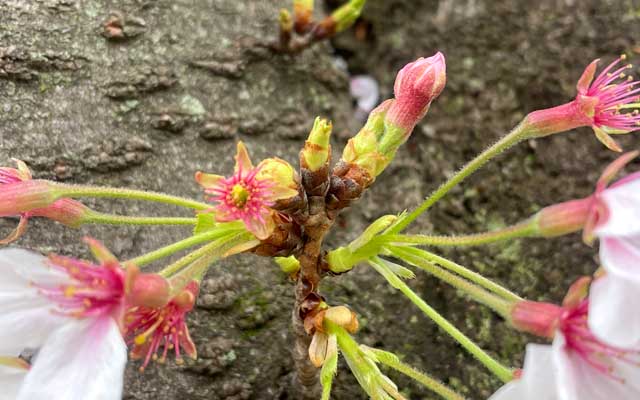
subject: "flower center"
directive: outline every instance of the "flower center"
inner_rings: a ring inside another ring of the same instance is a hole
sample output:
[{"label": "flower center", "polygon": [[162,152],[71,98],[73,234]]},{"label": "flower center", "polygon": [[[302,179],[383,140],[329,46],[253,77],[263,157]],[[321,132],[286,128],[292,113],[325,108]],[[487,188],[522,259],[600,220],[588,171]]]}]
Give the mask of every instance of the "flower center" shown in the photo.
[{"label": "flower center", "polygon": [[577,307],[565,311],[559,322],[559,328],[565,338],[567,347],[579,356],[588,364],[600,372],[615,380],[622,381],[622,378],[616,374],[616,364],[621,363],[633,365],[637,365],[638,352],[616,348],[600,341],[594,335],[589,329],[587,323],[589,307],[588,300],[583,300]]},{"label": "flower center", "polygon": [[251,196],[251,192],[241,184],[239,183],[233,186],[231,192],[231,198],[234,204],[238,208],[243,208],[249,200]]}]

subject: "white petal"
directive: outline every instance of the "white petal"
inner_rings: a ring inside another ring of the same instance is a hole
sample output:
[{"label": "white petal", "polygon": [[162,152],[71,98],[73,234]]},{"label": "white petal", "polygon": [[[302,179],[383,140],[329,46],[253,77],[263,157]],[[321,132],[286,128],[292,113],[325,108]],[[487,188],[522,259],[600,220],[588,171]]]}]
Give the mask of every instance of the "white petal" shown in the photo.
[{"label": "white petal", "polygon": [[63,323],[66,318],[52,314],[53,306],[49,300],[39,294],[36,288],[30,285],[30,277],[37,278],[38,282],[59,284],[64,277],[57,271],[53,271],[45,263],[47,258],[33,252],[15,248],[0,249],[0,354],[17,356],[26,348],[37,348],[41,346],[49,334]]},{"label": "white petal", "polygon": [[25,349],[29,348],[33,349],[41,347],[45,342],[50,334],[68,320],[68,318],[52,314],[49,304],[26,303],[21,305],[21,307],[15,307],[18,303],[14,302],[12,310],[8,311],[3,308],[0,314],[0,354],[17,356]]},{"label": "white petal", "polygon": [[526,392],[525,386],[521,380],[515,380],[508,383],[502,387],[489,398],[489,400],[527,400],[531,398]]},{"label": "white petal", "polygon": [[0,366],[0,400],[15,400],[17,396],[18,392],[27,372],[26,370],[8,367],[4,366]]},{"label": "white petal", "polygon": [[635,400],[640,399],[640,368],[637,363],[640,359],[636,358],[636,365],[629,364],[616,360],[608,360],[613,369],[612,376],[595,368],[578,355],[565,346],[566,341],[562,334],[557,333],[553,343],[554,357],[554,363],[558,369],[558,388],[560,400]]},{"label": "white petal", "polygon": [[48,258],[32,251],[18,248],[1,248],[0,253],[0,276],[6,275],[7,280],[0,283],[0,289],[4,292],[11,289],[20,290],[24,287],[24,283],[34,282],[41,285],[54,286],[68,283],[70,279],[66,274],[51,267],[48,262]]},{"label": "white petal", "polygon": [[552,347],[547,345],[529,344],[526,349],[525,362],[523,373],[521,378],[513,381],[504,386],[489,399],[491,400],[557,400],[556,372],[552,363]]},{"label": "white petal", "polygon": [[607,189],[601,194],[601,198],[606,205],[609,212],[608,218],[594,231],[599,236],[608,236],[612,235],[619,236],[636,235],[640,234],[640,178],[616,187],[612,187]]},{"label": "white petal", "polygon": [[604,276],[594,281],[590,288],[589,325],[590,330],[603,342],[619,348],[640,348],[640,282],[621,277],[610,271]]},{"label": "white petal", "polygon": [[126,359],[126,347],[115,321],[110,316],[96,319],[77,320],[66,324],[53,333],[39,353],[16,400],[120,400],[122,395],[123,376]]},{"label": "white petal", "polygon": [[640,283],[640,235],[633,237],[602,237],[600,244],[600,255],[601,261],[606,271]]}]

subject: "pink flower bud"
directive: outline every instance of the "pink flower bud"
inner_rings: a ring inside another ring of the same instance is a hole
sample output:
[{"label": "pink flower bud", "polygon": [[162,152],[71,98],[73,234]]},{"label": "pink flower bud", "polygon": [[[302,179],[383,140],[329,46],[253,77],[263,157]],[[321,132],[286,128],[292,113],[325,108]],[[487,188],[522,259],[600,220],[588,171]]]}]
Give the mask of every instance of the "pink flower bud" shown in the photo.
[{"label": "pink flower bud", "polygon": [[405,131],[410,132],[418,121],[424,116],[430,104],[442,91],[446,83],[446,68],[445,59],[442,53],[438,52],[434,56],[427,58],[421,58],[405,66],[398,74],[394,86],[395,101],[389,110],[387,116],[387,121],[400,127]]},{"label": "pink flower bud", "polygon": [[518,330],[530,333],[542,337],[553,338],[563,312],[563,308],[554,304],[530,301],[522,301],[515,304],[512,309],[510,317],[512,325]]}]

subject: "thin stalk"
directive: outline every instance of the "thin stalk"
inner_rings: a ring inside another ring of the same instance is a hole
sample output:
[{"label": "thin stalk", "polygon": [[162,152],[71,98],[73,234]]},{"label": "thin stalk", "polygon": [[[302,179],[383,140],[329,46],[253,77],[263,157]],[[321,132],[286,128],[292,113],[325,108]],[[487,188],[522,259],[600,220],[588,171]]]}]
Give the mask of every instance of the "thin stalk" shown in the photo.
[{"label": "thin stalk", "polygon": [[394,247],[389,249],[392,255],[429,273],[439,279],[462,291],[476,301],[489,307],[504,317],[509,316],[510,303],[499,297],[487,291],[481,287],[446,270],[428,261],[421,257],[417,256],[402,248]]},{"label": "thin stalk", "polygon": [[521,123],[509,133],[477,156],[443,184],[434,192],[418,207],[413,211],[405,216],[386,233],[395,234],[400,232],[404,229],[419,216],[449,192],[453,188],[467,177],[487,163],[490,160],[516,144],[522,140],[526,139],[528,135],[525,124]]},{"label": "thin stalk", "polygon": [[377,361],[415,380],[423,385],[430,390],[447,400],[465,400],[463,397],[441,382],[416,369],[411,366],[400,361],[398,357],[392,353],[374,348],[366,347],[366,350],[374,354]]},{"label": "thin stalk", "polygon": [[211,204],[196,201],[185,198],[156,192],[119,188],[91,186],[84,186],[61,184],[55,183],[53,186],[56,199],[65,198],[98,197],[96,198],[116,198],[132,200],[140,200],[164,203],[188,208],[198,210],[204,210],[212,208]]},{"label": "thin stalk", "polygon": [[159,272],[160,276],[169,277],[175,274],[183,268],[209,252],[220,248],[224,245],[240,236],[244,235],[244,233],[240,233],[238,234],[228,234],[222,237],[218,238],[212,242],[190,253],[171,264]]},{"label": "thin stalk", "polygon": [[492,243],[517,238],[536,236],[538,232],[536,219],[530,218],[515,225],[492,231],[467,235],[448,236],[428,235],[385,235],[385,237],[390,243],[399,244],[425,245],[446,247],[444,246],[474,246]]},{"label": "thin stalk", "polygon": [[197,218],[163,217],[140,217],[124,216],[94,212],[93,212],[83,217],[82,222],[84,224],[96,224],[119,225],[197,225]]},{"label": "thin stalk", "polygon": [[402,250],[416,257],[421,258],[441,266],[446,269],[455,273],[483,287],[493,293],[510,302],[515,302],[522,301],[522,298],[508,289],[474,271],[445,258],[422,249],[418,249],[407,247],[403,247]]},{"label": "thin stalk", "polygon": [[399,290],[427,316],[471,354],[500,379],[505,383],[513,380],[513,370],[504,366],[479,347],[479,346],[460,331],[434,309],[423,300],[414,292],[399,278],[388,269],[380,259],[376,257],[369,262],[379,273],[385,277],[391,286]]},{"label": "thin stalk", "polygon": [[126,263],[131,263],[138,266],[142,266],[157,260],[164,258],[182,250],[192,247],[198,244],[213,240],[225,235],[229,235],[229,231],[222,231],[214,229],[188,238],[148,253],[126,261]]}]

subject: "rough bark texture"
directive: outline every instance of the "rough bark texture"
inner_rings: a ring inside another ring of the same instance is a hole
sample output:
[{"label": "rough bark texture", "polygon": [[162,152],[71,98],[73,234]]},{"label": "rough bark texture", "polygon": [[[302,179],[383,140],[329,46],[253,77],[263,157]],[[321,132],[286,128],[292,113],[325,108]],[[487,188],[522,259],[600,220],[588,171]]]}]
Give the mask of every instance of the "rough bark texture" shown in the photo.
[{"label": "rough bark texture", "polygon": [[[113,185],[163,191],[198,198],[202,195],[192,178],[195,170],[230,172],[236,139],[244,139],[257,160],[274,154],[293,163],[316,114],[333,119],[337,139],[333,154],[358,127],[348,93],[347,75],[334,66],[330,45],[325,42],[295,57],[272,55],[256,47],[246,47],[247,38],[277,37],[277,10],[289,1],[179,0],[4,0],[0,6],[0,163],[14,157],[28,161],[36,176],[70,182]],[[370,73],[381,81],[384,98],[390,93],[396,70],[409,60],[443,50],[448,61],[448,85],[392,165],[358,203],[339,218],[329,245],[344,245],[376,217],[413,206],[467,160],[512,127],[526,112],[569,100],[582,68],[593,58],[639,53],[640,4],[629,0],[517,0],[507,1],[481,0],[370,0],[356,29],[337,38],[332,44],[347,60],[352,73]],[[201,358],[184,366],[152,366],[141,376],[133,363],[127,373],[125,399],[291,399],[293,335],[290,330],[293,285],[269,260],[247,255],[222,262],[209,273],[190,323]],[[412,231],[471,232],[514,222],[547,204],[589,194],[603,166],[613,158],[586,129],[521,145],[473,177],[413,227]],[[406,355],[406,360],[444,380],[471,399],[485,399],[500,383],[365,266],[347,274],[323,280],[321,291],[333,304],[348,303],[361,317],[360,342]],[[559,300],[575,275],[595,270],[594,253],[576,235],[552,241],[520,239],[501,246],[444,252],[448,256],[478,270],[533,299]],[[86,227],[76,231],[35,219],[19,245],[47,251],[87,256],[79,237],[90,234],[104,241],[119,257],[129,258],[189,235],[186,228],[118,228]],[[498,317],[431,278],[421,274],[411,285],[460,328],[503,361],[519,366],[527,337],[511,332]],[[179,210],[137,203],[101,201],[88,203],[99,209],[124,214],[168,215]],[[343,364],[334,388],[335,400],[365,398]],[[409,398],[435,399],[429,392],[392,373]],[[0,232],[8,232],[17,221],[1,219]],[[633,148],[638,136],[620,138],[625,148]]]}]

